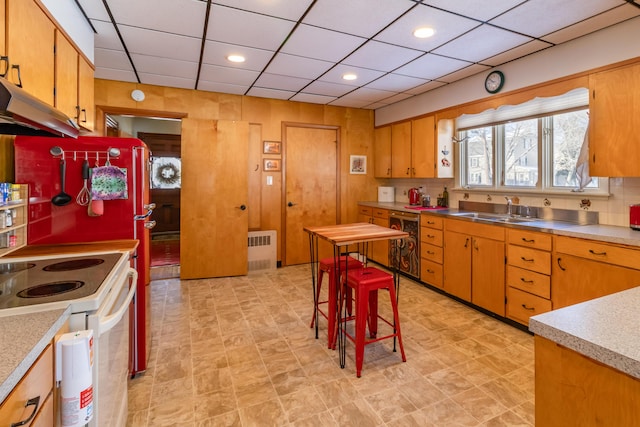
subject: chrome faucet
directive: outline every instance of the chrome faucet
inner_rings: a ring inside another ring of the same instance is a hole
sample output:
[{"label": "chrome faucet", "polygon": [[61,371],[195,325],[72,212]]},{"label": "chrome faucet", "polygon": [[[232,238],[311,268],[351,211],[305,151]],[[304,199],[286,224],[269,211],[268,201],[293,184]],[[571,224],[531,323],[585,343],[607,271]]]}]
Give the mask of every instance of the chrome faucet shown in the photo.
[{"label": "chrome faucet", "polygon": [[510,197],[506,196],[505,197],[505,198],[507,202],[507,214],[510,218],[512,215],[512,200]]}]

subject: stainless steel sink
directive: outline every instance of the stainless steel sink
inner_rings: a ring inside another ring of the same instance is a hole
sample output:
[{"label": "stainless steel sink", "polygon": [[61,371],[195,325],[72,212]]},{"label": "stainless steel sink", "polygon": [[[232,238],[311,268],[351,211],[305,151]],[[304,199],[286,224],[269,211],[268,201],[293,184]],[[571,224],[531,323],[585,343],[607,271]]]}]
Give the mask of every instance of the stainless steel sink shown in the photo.
[{"label": "stainless steel sink", "polygon": [[524,223],[538,220],[536,218],[532,218],[518,217],[510,216],[506,214],[498,214],[479,212],[461,212],[449,214],[458,217],[463,217],[475,219],[485,221],[505,223]]}]

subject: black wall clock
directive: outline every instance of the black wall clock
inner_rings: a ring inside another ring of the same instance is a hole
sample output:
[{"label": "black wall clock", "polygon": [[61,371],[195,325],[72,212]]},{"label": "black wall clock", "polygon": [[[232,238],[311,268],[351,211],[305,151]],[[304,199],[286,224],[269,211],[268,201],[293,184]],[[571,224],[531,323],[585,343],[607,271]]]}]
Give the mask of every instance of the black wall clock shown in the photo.
[{"label": "black wall clock", "polygon": [[495,70],[488,74],[485,80],[485,88],[487,92],[494,94],[500,91],[504,85],[505,79],[504,74],[500,71]]}]

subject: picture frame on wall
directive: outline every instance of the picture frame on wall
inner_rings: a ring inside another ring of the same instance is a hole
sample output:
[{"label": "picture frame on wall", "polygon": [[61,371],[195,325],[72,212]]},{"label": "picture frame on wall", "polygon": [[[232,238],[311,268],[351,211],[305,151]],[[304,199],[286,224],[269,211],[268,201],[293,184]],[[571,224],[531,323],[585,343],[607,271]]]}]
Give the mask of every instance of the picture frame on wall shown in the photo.
[{"label": "picture frame on wall", "polygon": [[360,155],[350,155],[350,174],[367,174],[367,160],[366,156]]},{"label": "picture frame on wall", "polygon": [[264,141],[263,144],[263,153],[266,154],[281,154],[281,142],[277,141]]},{"label": "picture frame on wall", "polygon": [[280,171],[281,169],[281,160],[279,159],[266,158],[264,159],[263,160],[263,171],[268,172],[273,172]]}]

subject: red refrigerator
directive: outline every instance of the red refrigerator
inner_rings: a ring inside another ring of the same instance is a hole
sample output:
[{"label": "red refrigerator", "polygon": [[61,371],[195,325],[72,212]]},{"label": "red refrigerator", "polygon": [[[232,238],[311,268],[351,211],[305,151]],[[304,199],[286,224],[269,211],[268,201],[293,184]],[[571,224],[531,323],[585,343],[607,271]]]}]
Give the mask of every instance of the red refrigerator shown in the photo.
[{"label": "red refrigerator", "polygon": [[[15,182],[29,184],[29,206],[28,245],[85,242],[121,239],[138,239],[140,243],[132,259],[133,265],[139,275],[134,303],[132,354],[132,375],[145,370],[150,352],[150,309],[149,284],[150,280],[149,263],[150,230],[156,223],[150,218],[154,206],[149,199],[150,152],[142,141],[132,138],[94,137],[60,138],[17,136],[15,140]],[[87,162],[90,170],[87,185],[90,195],[101,202],[91,201],[86,206],[87,198],[83,196],[76,200],[84,185]],[[116,171],[106,179],[104,173]],[[61,197],[63,183],[65,196]]]}]

